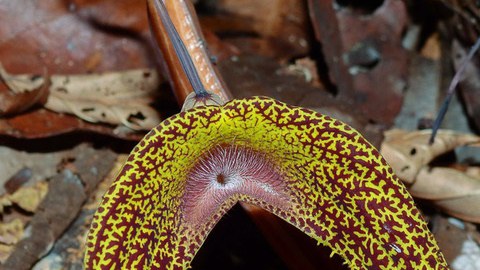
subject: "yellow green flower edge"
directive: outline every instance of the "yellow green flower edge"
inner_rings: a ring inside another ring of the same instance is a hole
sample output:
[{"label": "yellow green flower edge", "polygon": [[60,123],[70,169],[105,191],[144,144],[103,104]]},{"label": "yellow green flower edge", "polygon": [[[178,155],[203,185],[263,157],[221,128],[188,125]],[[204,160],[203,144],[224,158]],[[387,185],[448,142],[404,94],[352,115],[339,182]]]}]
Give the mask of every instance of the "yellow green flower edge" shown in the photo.
[{"label": "yellow green flower edge", "polygon": [[268,97],[254,97],[229,101],[223,106],[204,106],[174,115],[149,132],[132,152],[113,184],[104,196],[103,200],[95,215],[88,235],[85,260],[85,269],[187,269],[211,230],[224,214],[239,201],[257,205],[275,214],[341,256],[351,269],[448,269],[444,258],[408,192],[376,149],[355,130],[342,122],[307,109],[291,106]]}]

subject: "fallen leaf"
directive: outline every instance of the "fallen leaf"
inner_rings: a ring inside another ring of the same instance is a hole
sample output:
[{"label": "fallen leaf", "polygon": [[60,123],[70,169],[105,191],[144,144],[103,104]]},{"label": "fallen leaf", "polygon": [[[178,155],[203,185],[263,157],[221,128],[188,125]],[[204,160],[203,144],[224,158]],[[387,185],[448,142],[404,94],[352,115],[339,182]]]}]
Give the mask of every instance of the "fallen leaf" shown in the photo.
[{"label": "fallen leaf", "polygon": [[[84,120],[91,122],[102,122],[117,125],[122,124],[135,130],[148,130],[157,125],[160,121],[159,113],[149,106],[157,96],[156,92],[160,84],[159,76],[155,70],[143,69],[98,74],[78,75],[53,75],[46,79],[32,80],[33,75],[9,75],[0,65],[0,76],[8,85],[12,93],[17,94],[34,91],[39,89],[48,89],[48,94],[44,106],[53,111],[74,114]],[[39,101],[38,95],[44,95],[45,90],[22,105],[25,110],[28,105],[32,105]],[[24,102],[24,98],[20,98],[19,102]]]},{"label": "fallen leaf", "polygon": [[[70,2],[60,0],[34,1],[22,0],[16,1],[0,0],[0,59],[7,70],[14,74],[81,74],[93,72],[117,71],[138,68],[154,67],[156,58],[152,56],[152,48],[147,34],[134,33],[121,27],[122,21],[115,27],[100,25],[101,21],[94,22],[88,14],[77,14],[76,5]],[[40,110],[30,110],[25,114],[0,119],[0,134],[20,138],[42,138],[75,131],[89,131],[132,140],[138,140],[140,135],[123,132],[119,132],[109,125],[93,125],[69,116],[50,113]],[[11,111],[20,111],[28,107],[26,102],[21,101],[14,104],[8,103],[10,99],[0,98],[0,108],[6,108]],[[0,95],[4,96],[6,88],[5,84],[0,83]],[[135,112],[130,119],[139,121]],[[123,20],[117,17],[108,24],[113,25],[114,20]],[[137,3],[140,7],[145,4]],[[13,108],[20,104],[20,108]],[[32,100],[31,96],[25,99]]]},{"label": "fallen leaf", "polygon": [[60,150],[55,152],[45,153],[38,152],[34,153],[18,150],[4,146],[0,146],[0,172],[3,172],[0,176],[0,195],[4,195],[6,193],[13,193],[25,185],[33,185],[37,182],[40,182],[50,178],[57,174],[57,165],[69,152]]},{"label": "fallen leaf", "polygon": [[3,185],[5,189],[8,194],[12,194],[15,192],[31,179],[32,175],[32,171],[29,167],[24,167],[7,180]]},{"label": "fallen leaf", "polygon": [[0,263],[4,262],[14,248],[16,243],[20,240],[23,234],[24,230],[24,226],[23,222],[19,219],[15,219],[9,222],[3,221],[0,225]]},{"label": "fallen leaf", "polygon": [[101,134],[133,141],[141,139],[144,135],[143,133],[134,132],[131,128],[123,129],[121,127],[113,128],[111,125],[87,122],[73,115],[62,114],[56,113],[46,109],[39,109],[34,111],[30,111],[22,114],[0,119],[0,135],[3,135],[2,140],[9,141],[4,137],[11,137],[23,139],[33,139],[51,137],[58,135],[64,135],[68,137],[68,133],[78,132],[95,133]]},{"label": "fallen leaf", "polygon": [[480,223],[480,208],[474,206],[480,205],[480,177],[469,175],[475,172],[465,173],[452,168],[432,167],[428,164],[438,156],[453,150],[457,147],[467,145],[478,145],[480,137],[469,134],[465,134],[447,130],[440,130],[433,144],[428,144],[431,130],[426,130],[409,132],[401,130],[391,130],[385,133],[385,140],[382,144],[381,153],[390,164],[399,177],[408,187],[409,192],[415,197],[428,200],[448,214],[467,221]]},{"label": "fallen leaf", "polygon": [[[148,48],[148,41],[140,36],[135,37],[120,33],[121,28],[111,29],[97,25],[75,13],[75,5],[68,5],[64,0],[20,0],[14,1],[2,0],[0,12],[0,58],[6,69],[13,73],[38,74],[77,74],[89,72],[115,71],[136,68],[143,68],[154,65],[154,58],[152,58]],[[92,58],[99,58],[96,65],[92,66],[88,64]]]},{"label": "fallen leaf", "polygon": [[71,167],[77,169],[76,174],[69,169],[65,169],[50,180],[48,184],[48,192],[30,221],[28,231],[17,245],[3,265],[7,269],[30,269],[35,262],[48,253],[57,239],[74,219],[85,201],[97,185],[109,171],[115,157],[115,154],[108,150],[96,150],[86,145],[81,145],[75,149],[75,158]]},{"label": "fallen leaf", "polygon": [[[76,14],[77,14],[86,21],[92,21],[99,25],[118,28],[127,29],[135,33],[140,33],[149,31],[149,27],[147,17],[145,14],[146,10],[146,1],[130,0],[124,0],[120,1],[114,0],[68,0],[69,5],[71,5]],[[108,13],[108,17],[104,15]]]},{"label": "fallen leaf", "polygon": [[28,109],[32,106],[45,100],[48,93],[45,80],[42,76],[34,75],[10,75],[4,68],[0,62],[0,116],[22,112]]},{"label": "fallen leaf", "polygon": [[295,60],[294,64],[289,65],[279,70],[277,74],[284,75],[282,74],[296,75],[304,78],[305,81],[315,87],[318,87],[322,89],[326,88],[322,84],[320,80],[318,70],[315,62],[310,58],[301,58]]},{"label": "fallen leaf", "polygon": [[121,154],[117,156],[115,161],[107,176],[103,178],[97,187],[93,190],[91,195],[82,207],[80,212],[66,230],[55,243],[48,255],[42,258],[34,265],[32,269],[60,269],[82,269],[83,262],[83,258],[85,251],[85,241],[89,226],[93,217],[93,213],[100,203],[101,199],[113,180],[120,170],[127,157],[127,154]]},{"label": "fallen leaf", "polygon": [[135,130],[148,130],[157,125],[161,120],[158,112],[150,106],[158,95],[156,92],[159,88],[160,80],[156,71],[147,69],[141,69],[118,72],[113,72],[98,74],[61,76],[57,75],[51,76],[50,94],[45,104],[46,108],[58,112],[72,113],[84,120],[91,122],[102,122],[117,125],[122,124]]},{"label": "fallen leaf", "polygon": [[480,141],[480,138],[474,135],[455,132],[448,130],[439,130],[439,131],[434,143],[430,145],[428,142],[431,135],[431,130],[424,130],[411,132],[398,129],[394,129],[385,132],[385,139],[382,143],[381,148],[381,153],[392,167],[400,179],[409,186],[415,182],[420,171],[435,158],[442,154],[451,151],[459,146],[477,143]]},{"label": "fallen leaf", "polygon": [[35,91],[41,88],[45,85],[45,80],[42,76],[34,75],[12,75],[7,72],[4,68],[0,62],[0,79],[3,80],[8,87],[13,93],[18,94]]},{"label": "fallen leaf", "polygon": [[18,206],[22,209],[33,214],[40,203],[43,199],[48,190],[48,185],[45,181],[41,181],[29,186],[25,186],[19,189],[12,194],[5,194],[0,197],[0,214],[4,212],[4,207],[14,204]]},{"label": "fallen leaf", "polygon": [[440,37],[438,33],[435,33],[429,36],[421,50],[420,54],[424,57],[428,59],[435,60],[439,60],[441,57],[441,46]]},{"label": "fallen leaf", "polygon": [[463,220],[471,222],[480,223],[480,207],[476,207],[480,204],[480,178],[472,177],[460,171],[454,169],[438,167],[429,168],[425,166],[419,173],[415,182],[408,188],[410,193],[415,197],[429,200],[448,214]]}]

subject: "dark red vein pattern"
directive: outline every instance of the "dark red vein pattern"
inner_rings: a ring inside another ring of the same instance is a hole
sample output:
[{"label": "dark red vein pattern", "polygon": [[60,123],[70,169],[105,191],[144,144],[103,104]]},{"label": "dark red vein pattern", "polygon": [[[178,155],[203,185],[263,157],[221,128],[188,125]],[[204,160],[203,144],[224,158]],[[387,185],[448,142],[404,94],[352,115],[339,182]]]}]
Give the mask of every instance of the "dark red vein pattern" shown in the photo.
[{"label": "dark red vein pattern", "polygon": [[95,216],[88,238],[85,265],[87,269],[184,269],[189,267],[191,261],[213,227],[236,202],[243,201],[260,206],[279,216],[342,256],[352,269],[448,269],[444,259],[410,196],[380,155],[360,134],[345,124],[312,111],[290,106],[269,98],[255,97],[241,100],[234,100],[221,107],[202,107],[181,113],[166,120],[148,134],[133,151],[113,185],[106,194]]}]

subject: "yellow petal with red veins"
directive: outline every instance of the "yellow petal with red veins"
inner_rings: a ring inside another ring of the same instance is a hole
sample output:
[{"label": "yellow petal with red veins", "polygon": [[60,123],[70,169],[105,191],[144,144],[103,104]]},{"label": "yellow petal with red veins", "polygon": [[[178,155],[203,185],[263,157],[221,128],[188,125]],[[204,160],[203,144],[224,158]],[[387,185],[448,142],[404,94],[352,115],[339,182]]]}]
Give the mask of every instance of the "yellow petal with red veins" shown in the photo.
[{"label": "yellow petal with red veins", "polygon": [[339,121],[306,109],[291,106],[269,98],[255,97],[227,102],[223,107],[210,106],[196,108],[176,115],[164,121],[147,135],[135,148],[112,186],[106,194],[94,218],[88,238],[85,262],[86,269],[186,269],[209,233],[222,216],[238,201],[254,204],[274,213],[344,258],[347,264],[354,269],[448,269],[444,258],[409,194],[377,151],[356,131]]}]

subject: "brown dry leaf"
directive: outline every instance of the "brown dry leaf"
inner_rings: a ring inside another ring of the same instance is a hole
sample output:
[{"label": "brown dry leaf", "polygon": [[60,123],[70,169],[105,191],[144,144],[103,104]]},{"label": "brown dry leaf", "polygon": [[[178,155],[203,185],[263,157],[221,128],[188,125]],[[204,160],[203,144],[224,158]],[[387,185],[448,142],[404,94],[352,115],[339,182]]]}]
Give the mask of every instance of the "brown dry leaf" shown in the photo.
[{"label": "brown dry leaf", "polygon": [[19,241],[23,234],[24,226],[23,222],[19,219],[15,219],[9,222],[4,222],[0,223],[0,262],[3,263],[7,259],[14,247],[17,242]]},{"label": "brown dry leaf", "polygon": [[[135,33],[126,34],[121,27],[111,29],[94,23],[89,19],[76,14],[76,5],[67,3],[61,0],[18,0],[14,1],[2,0],[0,11],[0,58],[7,69],[14,73],[41,73],[45,71],[51,74],[74,73],[94,72],[120,70],[153,66],[153,63],[147,39]],[[112,18],[110,13],[103,13],[114,20],[123,21],[121,17]]]},{"label": "brown dry leaf", "polygon": [[[111,27],[119,27],[139,33],[149,31],[147,16],[145,16],[146,6],[146,1],[130,0],[124,0],[120,1],[114,0],[67,0],[72,7],[74,5],[76,13],[87,20],[93,21],[101,25],[105,25]],[[108,17],[104,15],[108,13]]]},{"label": "brown dry leaf", "polygon": [[[12,73],[35,74],[83,74],[89,72],[102,72],[151,67],[155,65],[155,60],[148,36],[148,31],[136,32],[143,28],[141,20],[146,22],[144,9],[145,3],[131,0],[127,2],[136,2],[135,15],[132,15],[132,10],[127,3],[116,3],[115,7],[124,10],[114,10],[106,8],[95,11],[81,4],[89,1],[37,0],[18,0],[14,1],[0,0],[0,59],[7,70]],[[23,114],[0,119],[0,134],[20,138],[42,138],[75,131],[85,131],[99,133],[131,140],[138,140],[141,136],[131,133],[118,132],[110,126],[86,123],[73,116],[52,113],[43,109],[37,109]],[[4,105],[8,108],[16,104],[8,104],[8,100],[3,98],[3,92],[6,88],[4,83],[0,81],[0,108]],[[123,14],[131,14],[127,24]],[[99,16],[108,17],[108,20],[96,20]],[[130,21],[134,16],[138,23]],[[109,1],[113,6],[116,1]]]},{"label": "brown dry leaf", "polygon": [[480,141],[480,137],[474,135],[458,133],[453,131],[445,130],[439,131],[438,135],[434,142],[431,146],[428,141],[431,134],[430,130],[417,131],[409,132],[401,130],[390,130],[385,133],[385,140],[381,147],[381,152],[387,161],[392,167],[401,180],[406,183],[411,194],[415,197],[432,201],[435,205],[447,213],[455,217],[472,222],[480,223],[480,182],[480,176],[472,176],[472,172],[466,173],[455,169],[439,167],[429,167],[428,163],[441,154],[451,151],[457,147],[465,145],[475,145]]},{"label": "brown dry leaf", "polygon": [[62,150],[49,153],[36,152],[36,153],[22,151],[4,146],[0,146],[0,196],[7,192],[12,194],[25,185],[34,185],[34,183],[39,182],[52,177],[57,174],[57,165],[70,156],[68,151]]},{"label": "brown dry leaf", "polygon": [[47,88],[48,82],[44,77],[32,74],[27,74],[13,75],[7,72],[0,62],[0,82],[4,82],[0,86],[0,116],[9,115],[22,112],[30,108],[36,104],[44,101],[48,93]]},{"label": "brown dry leaf", "polygon": [[441,56],[441,46],[440,37],[438,33],[434,33],[426,40],[425,44],[421,50],[420,54],[425,57],[432,60],[439,60]]},{"label": "brown dry leaf", "polygon": [[122,124],[135,130],[149,130],[157,125],[161,121],[159,113],[148,105],[154,101],[155,93],[158,88],[160,80],[156,71],[148,69],[141,69],[119,72],[113,72],[101,74],[77,75],[64,76],[56,75],[51,77],[50,95],[44,107],[57,112],[71,113],[89,122],[102,122],[116,125]]},{"label": "brown dry leaf", "polygon": [[26,110],[35,104],[44,100],[47,95],[47,90],[45,86],[45,80],[42,76],[30,75],[11,75],[6,71],[0,62],[0,116],[21,112]]},{"label": "brown dry leaf", "polygon": [[95,150],[93,147],[83,144],[73,150],[72,154],[75,158],[73,162],[66,165],[64,170],[52,178],[48,184],[48,193],[47,193],[30,221],[28,233],[24,233],[23,238],[18,242],[10,255],[3,265],[3,269],[31,269],[32,265],[48,252],[53,246],[57,238],[65,232],[69,225],[77,216],[83,204],[90,194],[95,188],[100,180],[109,172],[114,160],[116,156],[112,151],[106,150]]},{"label": "brown dry leaf", "polygon": [[48,190],[48,185],[45,181],[41,181],[34,184],[34,185],[22,187],[16,191],[12,194],[7,193],[1,196],[0,197],[0,213],[4,213],[4,207],[10,206],[14,204],[18,206],[25,211],[33,213],[44,197]]},{"label": "brown dry leaf", "polygon": [[412,195],[416,197],[433,201],[435,205],[439,207],[444,211],[452,216],[471,222],[480,223],[480,190],[480,177],[472,177],[460,171],[454,169],[437,167],[433,168],[424,167],[420,171],[415,182],[409,189]]},{"label": "brown dry leaf", "polygon": [[280,69],[278,72],[279,75],[287,74],[299,76],[305,79],[305,82],[309,83],[316,87],[325,88],[320,80],[319,75],[318,69],[316,65],[315,61],[308,57],[296,59],[294,63]]},{"label": "brown dry leaf", "polygon": [[37,110],[31,111],[18,115],[6,118],[0,118],[0,136],[6,137],[5,136],[23,139],[32,139],[49,137],[59,135],[63,135],[67,133],[82,131],[97,133],[128,140],[137,141],[141,139],[144,135],[143,133],[135,132],[128,128],[123,129],[113,128],[109,125],[95,124],[84,121],[73,115],[59,114],[42,108]]},{"label": "brown dry leaf", "polygon": [[0,77],[6,84],[11,91],[17,94],[34,91],[44,86],[45,82],[44,78],[40,76],[30,75],[10,75],[5,69],[0,62]]},{"label": "brown dry leaf", "polygon": [[440,130],[437,135],[435,141],[431,146],[428,142],[432,132],[428,130],[415,131],[411,132],[397,129],[393,129],[385,132],[385,139],[381,146],[381,153],[392,167],[401,180],[408,184],[412,184],[415,180],[421,169],[436,157],[447,152],[451,151],[457,147],[480,142],[480,138],[474,135],[459,133],[454,131],[444,130]]},{"label": "brown dry leaf", "polygon": [[80,212],[72,223],[55,243],[48,255],[40,259],[31,269],[37,270],[44,269],[52,270],[55,269],[82,269],[82,260],[85,249],[85,241],[92,218],[95,211],[100,203],[104,193],[108,190],[116,176],[122,167],[128,157],[128,154],[119,154],[116,158],[112,167],[108,173],[92,192],[87,201],[82,207]]},{"label": "brown dry leaf", "polygon": [[[95,123],[100,122],[116,125],[122,124],[134,130],[149,130],[161,121],[159,113],[148,105],[153,102],[160,83],[159,76],[155,70],[147,69],[140,69],[98,74],[78,75],[53,75],[48,80],[43,78],[32,80],[33,75],[28,74],[14,75],[7,73],[0,64],[0,79],[4,80],[12,93],[17,94],[35,91],[42,88],[48,83],[49,95],[44,106],[52,111],[73,114],[84,120]],[[29,103],[33,105],[34,101]]]},{"label": "brown dry leaf", "polygon": [[13,194],[9,196],[11,202],[17,205],[24,210],[30,212],[34,212],[48,191],[48,183],[44,181],[38,182],[33,186],[27,186],[20,189]]}]

